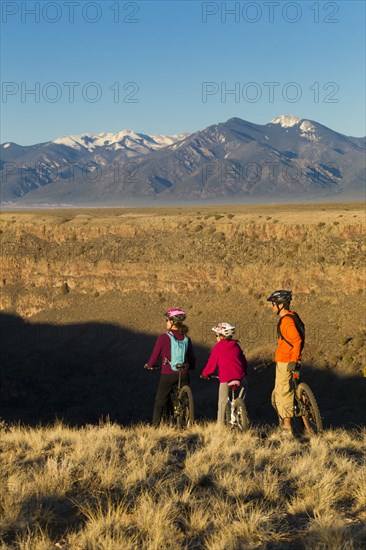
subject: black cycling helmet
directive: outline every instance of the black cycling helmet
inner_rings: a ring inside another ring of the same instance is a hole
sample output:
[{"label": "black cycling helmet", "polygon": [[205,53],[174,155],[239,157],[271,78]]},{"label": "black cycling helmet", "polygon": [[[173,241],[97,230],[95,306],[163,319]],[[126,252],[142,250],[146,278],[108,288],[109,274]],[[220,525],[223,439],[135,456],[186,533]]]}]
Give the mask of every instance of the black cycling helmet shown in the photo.
[{"label": "black cycling helmet", "polygon": [[[267,301],[271,302],[276,304],[277,308],[277,316],[280,312],[284,307],[287,311],[289,309],[291,300],[292,300],[292,291],[288,290],[275,290],[267,299]],[[283,308],[280,309],[279,305],[283,303]]]},{"label": "black cycling helmet", "polygon": [[275,290],[267,299],[267,301],[276,303],[277,304],[281,304],[281,303],[285,304],[289,304],[291,302],[292,298],[292,291],[288,290]]}]

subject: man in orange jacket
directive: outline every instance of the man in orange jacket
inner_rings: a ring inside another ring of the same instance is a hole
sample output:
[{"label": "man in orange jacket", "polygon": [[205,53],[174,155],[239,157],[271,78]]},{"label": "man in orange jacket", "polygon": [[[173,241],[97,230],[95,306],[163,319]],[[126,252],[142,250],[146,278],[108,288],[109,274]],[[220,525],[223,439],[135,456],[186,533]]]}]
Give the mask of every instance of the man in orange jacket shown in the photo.
[{"label": "man in orange jacket", "polygon": [[290,382],[292,377],[291,372],[295,370],[300,359],[303,342],[303,340],[297,328],[293,317],[294,312],[289,310],[292,297],[292,292],[288,290],[277,290],[270,295],[266,300],[271,303],[272,310],[280,317],[278,325],[278,344],[275,355],[276,367],[276,375],[274,392],[277,411],[279,415],[283,420],[283,429],[285,433],[291,434],[291,417],[293,417],[294,394]]}]

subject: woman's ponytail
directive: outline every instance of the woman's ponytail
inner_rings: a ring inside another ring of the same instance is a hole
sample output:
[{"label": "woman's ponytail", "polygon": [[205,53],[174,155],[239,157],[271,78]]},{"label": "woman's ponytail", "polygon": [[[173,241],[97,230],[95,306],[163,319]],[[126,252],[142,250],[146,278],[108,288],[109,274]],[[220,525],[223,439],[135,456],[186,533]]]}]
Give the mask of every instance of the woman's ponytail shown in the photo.
[{"label": "woman's ponytail", "polygon": [[188,326],[186,325],[181,321],[175,321],[174,325],[181,335],[186,336],[189,330]]}]

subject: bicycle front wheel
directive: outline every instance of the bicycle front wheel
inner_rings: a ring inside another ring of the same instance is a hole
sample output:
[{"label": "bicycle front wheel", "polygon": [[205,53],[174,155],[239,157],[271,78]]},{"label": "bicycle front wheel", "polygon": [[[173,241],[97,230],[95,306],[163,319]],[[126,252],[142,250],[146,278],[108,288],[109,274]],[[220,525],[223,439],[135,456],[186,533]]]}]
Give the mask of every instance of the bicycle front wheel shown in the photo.
[{"label": "bicycle front wheel", "polygon": [[312,391],[308,385],[304,383],[299,383],[297,390],[297,395],[301,405],[302,409],[305,414],[303,414],[303,420],[306,428],[310,428],[311,431],[316,434],[321,432],[323,428],[322,421],[317,403]]},{"label": "bicycle front wheel", "polygon": [[177,421],[178,428],[187,428],[193,425],[194,419],[194,405],[192,392],[189,386],[183,386],[180,391],[178,396],[179,408],[178,412]]},{"label": "bicycle front wheel", "polygon": [[246,431],[249,427],[249,419],[245,404],[243,399],[239,398],[237,398],[234,402],[234,411],[236,423],[236,426],[242,431]]}]

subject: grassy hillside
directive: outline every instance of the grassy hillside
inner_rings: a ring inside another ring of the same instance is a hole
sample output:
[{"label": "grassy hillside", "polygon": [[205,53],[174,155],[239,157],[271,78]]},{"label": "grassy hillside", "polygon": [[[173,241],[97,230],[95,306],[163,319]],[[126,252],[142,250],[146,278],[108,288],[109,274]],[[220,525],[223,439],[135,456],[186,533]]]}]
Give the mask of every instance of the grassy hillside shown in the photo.
[{"label": "grassy hillside", "polygon": [[0,548],[23,550],[134,550],[189,549],[193,550],[286,549],[362,550],[366,543],[366,500],[365,431],[330,430],[308,441],[282,439],[276,430],[252,430],[243,434],[232,433],[213,424],[201,425],[180,433],[166,427],[155,429],[142,425],[127,429],[109,423],[76,430],[60,425],[30,429],[16,427],[0,430]]}]

